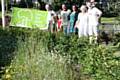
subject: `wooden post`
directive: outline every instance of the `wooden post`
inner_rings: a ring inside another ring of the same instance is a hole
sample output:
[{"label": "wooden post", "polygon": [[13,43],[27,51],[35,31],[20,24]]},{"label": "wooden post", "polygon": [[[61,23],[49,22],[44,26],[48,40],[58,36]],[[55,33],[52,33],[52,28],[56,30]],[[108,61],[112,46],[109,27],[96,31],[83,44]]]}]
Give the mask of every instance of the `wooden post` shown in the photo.
[{"label": "wooden post", "polygon": [[1,0],[2,12],[2,26],[4,30],[5,27],[5,5],[4,0]]}]

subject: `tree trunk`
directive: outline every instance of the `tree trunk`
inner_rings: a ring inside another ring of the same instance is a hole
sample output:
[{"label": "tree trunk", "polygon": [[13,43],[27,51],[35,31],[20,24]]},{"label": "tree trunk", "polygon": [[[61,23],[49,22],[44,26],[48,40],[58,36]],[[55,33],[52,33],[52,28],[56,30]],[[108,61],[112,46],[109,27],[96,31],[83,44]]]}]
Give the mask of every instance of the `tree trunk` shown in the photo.
[{"label": "tree trunk", "polygon": [[25,0],[25,2],[28,9],[29,7],[27,0]]},{"label": "tree trunk", "polygon": [[5,5],[4,0],[1,0],[2,12],[2,24],[4,30],[5,27]]}]

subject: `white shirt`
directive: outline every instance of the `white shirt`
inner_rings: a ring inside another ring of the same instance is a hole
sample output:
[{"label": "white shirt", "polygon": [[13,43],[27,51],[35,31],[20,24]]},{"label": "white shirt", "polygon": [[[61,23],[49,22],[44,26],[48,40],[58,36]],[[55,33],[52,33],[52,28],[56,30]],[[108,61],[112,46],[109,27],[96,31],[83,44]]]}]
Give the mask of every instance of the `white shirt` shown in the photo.
[{"label": "white shirt", "polygon": [[78,29],[79,37],[83,36],[87,36],[88,32],[88,14],[86,13],[79,13],[77,23],[78,23],[77,27]]},{"label": "white shirt", "polygon": [[93,8],[89,8],[88,10],[89,20],[89,24],[95,25],[99,24],[99,17],[97,17],[102,15],[102,13],[98,8],[94,7]]},{"label": "white shirt", "polygon": [[78,26],[79,24],[78,28],[83,26],[84,25],[88,25],[88,14],[86,13],[82,14],[84,13],[79,13],[77,23],[78,21]]},{"label": "white shirt", "polygon": [[68,17],[70,13],[70,11],[61,11],[62,23],[62,25],[68,25],[68,21],[69,23],[68,18]]},{"label": "white shirt", "polygon": [[53,20],[53,16],[56,16],[55,12],[52,10],[53,11],[48,11],[47,22],[48,23]]},{"label": "white shirt", "polygon": [[50,23],[54,23],[54,21],[53,17],[57,15],[56,14],[53,10],[49,11],[48,10],[47,21],[47,27],[49,27]]}]

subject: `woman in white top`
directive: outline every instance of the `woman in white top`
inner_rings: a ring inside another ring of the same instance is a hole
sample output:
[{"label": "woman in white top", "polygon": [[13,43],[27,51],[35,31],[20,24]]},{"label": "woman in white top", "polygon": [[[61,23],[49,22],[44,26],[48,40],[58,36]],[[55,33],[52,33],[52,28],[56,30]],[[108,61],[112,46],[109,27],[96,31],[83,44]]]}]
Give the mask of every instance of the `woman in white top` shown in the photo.
[{"label": "woman in white top", "polygon": [[68,11],[65,4],[62,4],[61,19],[62,19],[62,27],[64,31],[65,34],[69,33],[68,32],[68,26],[69,22],[68,17],[71,11],[69,9]]},{"label": "woman in white top", "polygon": [[79,13],[77,23],[76,21],[76,26],[78,29],[78,34],[79,38],[83,36],[87,36],[88,34],[88,20],[87,7],[84,5],[82,5],[80,9],[81,11],[81,13]]}]

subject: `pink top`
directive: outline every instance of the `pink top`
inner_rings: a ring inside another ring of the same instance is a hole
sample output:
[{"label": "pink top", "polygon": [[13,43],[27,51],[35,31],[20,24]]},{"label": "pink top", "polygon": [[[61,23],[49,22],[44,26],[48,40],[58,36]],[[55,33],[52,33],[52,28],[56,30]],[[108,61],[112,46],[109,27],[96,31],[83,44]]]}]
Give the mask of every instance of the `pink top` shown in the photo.
[{"label": "pink top", "polygon": [[61,27],[62,21],[60,18],[57,22],[58,29],[62,28]]}]

